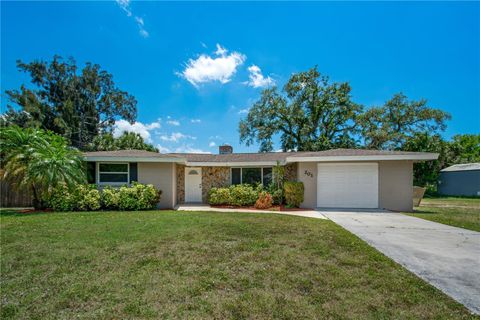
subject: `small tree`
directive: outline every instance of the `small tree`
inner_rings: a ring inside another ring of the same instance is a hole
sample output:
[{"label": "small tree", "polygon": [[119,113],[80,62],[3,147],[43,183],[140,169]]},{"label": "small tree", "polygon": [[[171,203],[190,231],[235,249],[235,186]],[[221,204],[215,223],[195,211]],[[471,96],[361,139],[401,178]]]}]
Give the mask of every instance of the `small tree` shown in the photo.
[{"label": "small tree", "polygon": [[33,198],[33,204],[36,209],[42,209],[45,205],[45,200],[53,189],[61,185],[65,185],[71,187],[76,184],[86,182],[86,177],[83,168],[81,153],[75,148],[68,147],[67,142],[64,138],[55,134],[38,129],[27,128],[23,129],[17,126],[10,126],[0,128],[0,150],[2,158],[2,178],[9,180],[14,188],[28,188],[32,190]]}]

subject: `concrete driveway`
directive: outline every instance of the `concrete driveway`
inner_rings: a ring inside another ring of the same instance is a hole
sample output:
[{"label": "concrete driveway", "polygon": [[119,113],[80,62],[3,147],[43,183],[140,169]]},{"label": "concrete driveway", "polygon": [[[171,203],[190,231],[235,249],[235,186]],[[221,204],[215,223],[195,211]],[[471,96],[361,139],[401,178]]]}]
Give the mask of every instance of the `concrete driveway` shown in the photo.
[{"label": "concrete driveway", "polygon": [[320,210],[325,216],[356,235],[395,261],[430,283],[464,305],[474,313],[480,314],[480,233],[460,228],[453,227],[393,212],[378,212],[332,211]]}]

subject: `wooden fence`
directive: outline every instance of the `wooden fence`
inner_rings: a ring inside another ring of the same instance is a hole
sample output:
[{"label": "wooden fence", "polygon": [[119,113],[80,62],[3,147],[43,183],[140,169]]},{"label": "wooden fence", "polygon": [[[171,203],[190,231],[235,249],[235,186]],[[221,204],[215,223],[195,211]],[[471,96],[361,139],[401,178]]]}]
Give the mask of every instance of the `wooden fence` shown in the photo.
[{"label": "wooden fence", "polygon": [[0,179],[0,207],[32,207],[32,196],[31,191],[27,190],[18,190],[14,188],[6,181]]}]

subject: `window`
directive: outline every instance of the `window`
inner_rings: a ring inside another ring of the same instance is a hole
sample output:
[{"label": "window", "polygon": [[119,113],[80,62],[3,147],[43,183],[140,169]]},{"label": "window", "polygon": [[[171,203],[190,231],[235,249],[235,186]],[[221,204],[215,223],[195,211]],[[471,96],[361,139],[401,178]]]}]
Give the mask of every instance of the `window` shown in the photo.
[{"label": "window", "polygon": [[231,173],[232,183],[233,185],[240,184],[241,184],[241,168],[232,168]]},{"label": "window", "polygon": [[129,167],[128,163],[99,163],[99,184],[129,184]]},{"label": "window", "polygon": [[272,182],[272,168],[263,168],[263,182],[262,182],[264,186],[269,186]]},{"label": "window", "polygon": [[272,181],[272,168],[268,167],[262,168],[249,167],[245,168],[231,168],[231,185],[242,184],[262,184],[267,187]]}]

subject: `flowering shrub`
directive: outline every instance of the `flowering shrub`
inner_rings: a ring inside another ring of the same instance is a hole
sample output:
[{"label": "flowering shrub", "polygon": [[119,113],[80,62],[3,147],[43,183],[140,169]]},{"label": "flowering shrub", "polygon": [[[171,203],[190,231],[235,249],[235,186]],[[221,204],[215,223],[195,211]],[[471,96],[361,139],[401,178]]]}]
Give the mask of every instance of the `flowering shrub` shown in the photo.
[{"label": "flowering shrub", "polygon": [[51,208],[55,211],[92,211],[100,209],[100,193],[95,187],[95,185],[84,185],[80,184],[70,189],[63,185],[57,188],[53,191],[48,201]]},{"label": "flowering shrub", "polygon": [[113,188],[109,186],[107,186],[102,190],[101,195],[102,208],[107,209],[113,210],[118,209],[119,203],[119,190]]},{"label": "flowering shrub", "polygon": [[215,187],[210,189],[208,196],[208,200],[211,205],[228,205],[231,203],[230,190],[229,188],[215,188]]},{"label": "flowering shrub", "polygon": [[116,209],[123,210],[145,210],[155,208],[160,199],[161,191],[157,190],[153,185],[146,185],[135,183],[131,186],[124,186],[118,189],[110,187],[106,187],[100,192],[96,189],[95,185],[78,185],[69,190],[66,186],[62,186],[54,190],[49,200],[50,205],[54,211],[93,211],[101,208],[112,210]]},{"label": "flowering shrub", "polygon": [[268,192],[264,191],[261,191],[259,195],[257,200],[255,203],[255,208],[260,209],[267,209],[272,207],[272,197]]},{"label": "flowering shrub", "polygon": [[123,186],[119,189],[119,193],[118,208],[121,210],[139,210],[154,209],[158,203],[160,199],[161,192],[155,189],[154,185],[144,185],[139,183],[135,183],[130,187]]}]

